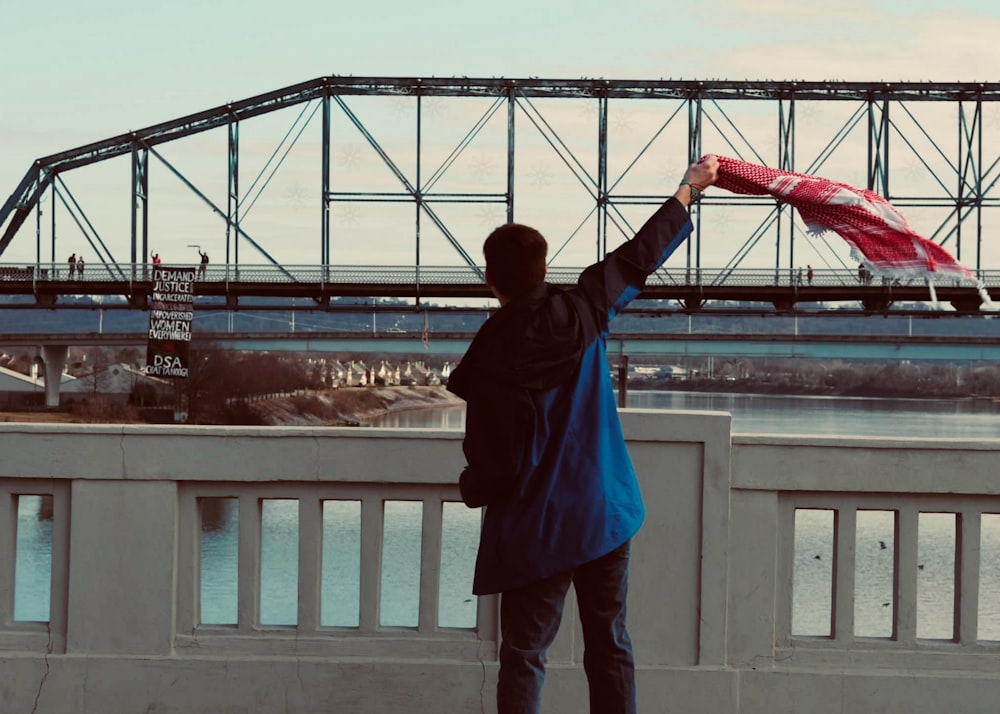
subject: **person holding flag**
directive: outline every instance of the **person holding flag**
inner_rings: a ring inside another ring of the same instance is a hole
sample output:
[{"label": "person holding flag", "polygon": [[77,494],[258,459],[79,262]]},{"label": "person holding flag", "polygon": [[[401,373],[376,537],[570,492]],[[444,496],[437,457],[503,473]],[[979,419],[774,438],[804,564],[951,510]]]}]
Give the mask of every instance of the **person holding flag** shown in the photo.
[{"label": "person holding flag", "polygon": [[464,356],[449,378],[448,389],[467,402],[464,450],[467,464],[458,480],[462,497],[469,507],[486,507],[472,589],[476,595],[500,593],[501,642],[497,700],[499,714],[539,712],[547,651],[558,630],[569,585],[574,585],[585,642],[584,660],[592,714],[635,714],[637,707],[633,650],[625,619],[631,540],[645,519],[644,504],[620,425],[606,351],[609,322],[643,290],[647,276],[657,270],[693,230],[687,207],[717,180],[718,160],[709,155],[688,168],[673,196],[665,201],[634,237],[582,272],[576,286],[568,290],[545,283],[547,242],[535,228],[511,222],[496,229],[485,240],[486,281],[502,307],[482,325]]}]

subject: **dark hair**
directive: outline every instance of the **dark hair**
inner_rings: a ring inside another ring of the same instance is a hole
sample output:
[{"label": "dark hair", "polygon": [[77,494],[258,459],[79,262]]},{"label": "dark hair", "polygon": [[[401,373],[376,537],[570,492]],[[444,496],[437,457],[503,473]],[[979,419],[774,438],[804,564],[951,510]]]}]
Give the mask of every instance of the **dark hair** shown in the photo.
[{"label": "dark hair", "polygon": [[547,242],[538,230],[522,224],[508,223],[495,229],[484,242],[483,250],[486,260],[486,267],[496,289],[506,297],[514,298],[538,286],[544,281],[546,265]]}]

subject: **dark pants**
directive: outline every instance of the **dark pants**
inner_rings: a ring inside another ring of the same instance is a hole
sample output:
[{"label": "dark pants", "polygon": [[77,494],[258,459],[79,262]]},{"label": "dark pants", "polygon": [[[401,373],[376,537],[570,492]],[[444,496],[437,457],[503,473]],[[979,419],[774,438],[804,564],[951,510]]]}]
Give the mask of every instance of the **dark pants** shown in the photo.
[{"label": "dark pants", "polygon": [[584,639],[584,666],[588,681],[591,714],[635,714],[637,708],[632,645],[626,627],[626,603],[630,546],[628,542],[612,552],[577,568],[522,588],[501,594],[501,631],[500,666],[497,697],[499,714],[537,714],[540,710],[541,692],[545,676],[546,652],[558,632],[569,584],[574,584]]}]

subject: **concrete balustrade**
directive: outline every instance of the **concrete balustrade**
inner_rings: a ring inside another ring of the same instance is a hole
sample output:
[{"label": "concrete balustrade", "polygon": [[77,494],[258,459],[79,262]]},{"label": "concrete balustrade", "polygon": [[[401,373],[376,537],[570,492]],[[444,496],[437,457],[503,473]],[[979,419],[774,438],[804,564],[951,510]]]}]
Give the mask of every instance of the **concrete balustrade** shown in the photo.
[{"label": "concrete balustrade", "polygon": [[[0,711],[63,714],[70,712],[424,712],[495,711],[497,600],[483,597],[468,627],[442,627],[438,611],[443,530],[442,504],[458,500],[455,479],[463,463],[458,432],[427,430],[0,424]],[[1000,512],[1000,484],[995,477],[1000,440],[971,442],[769,435],[732,437],[728,414],[624,411],[623,423],[647,502],[648,520],[635,540],[629,605],[643,712],[746,714],[864,712],[994,712],[1000,695],[1000,644],[980,637],[983,519]],[[323,503],[353,501],[360,511],[358,626],[324,626],[321,615]],[[50,495],[53,509],[51,597],[49,622],[15,622],[14,591],[18,496]],[[273,499],[298,503],[297,621],[280,627],[260,623],[262,504]],[[380,609],[385,502],[418,502],[421,515],[417,621],[411,626],[386,626]],[[208,499],[233,498],[238,510],[237,615],[232,626],[201,622],[201,514]],[[931,640],[918,637],[920,514],[954,514],[954,637]],[[887,513],[892,521],[892,632],[883,638],[855,634],[858,518],[867,511]],[[805,636],[794,631],[796,517],[817,512],[831,514],[829,606],[829,634]],[[544,712],[587,712],[582,635],[571,606],[550,656]]]}]

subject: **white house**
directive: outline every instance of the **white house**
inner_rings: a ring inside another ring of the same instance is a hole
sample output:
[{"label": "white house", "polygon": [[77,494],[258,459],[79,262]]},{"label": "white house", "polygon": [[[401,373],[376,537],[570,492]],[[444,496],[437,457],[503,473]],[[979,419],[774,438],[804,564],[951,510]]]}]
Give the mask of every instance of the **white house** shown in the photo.
[{"label": "white house", "polygon": [[[15,405],[43,405],[45,401],[45,383],[44,376],[39,373],[37,361],[31,365],[31,373],[27,375],[15,370],[0,366],[0,404]],[[61,378],[60,391],[78,391],[77,379],[63,372]]]}]

